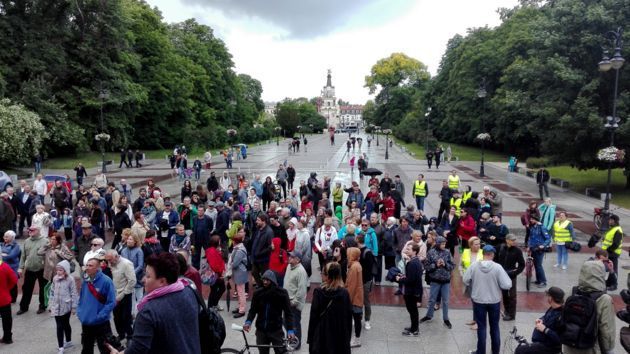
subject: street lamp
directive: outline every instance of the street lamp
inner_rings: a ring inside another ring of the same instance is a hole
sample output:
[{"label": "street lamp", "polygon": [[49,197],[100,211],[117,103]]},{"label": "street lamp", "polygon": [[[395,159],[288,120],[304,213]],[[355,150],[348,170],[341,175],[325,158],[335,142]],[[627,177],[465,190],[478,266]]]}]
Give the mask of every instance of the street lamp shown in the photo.
[{"label": "street lamp", "polygon": [[[487,95],[486,87],[485,78],[483,78],[481,83],[477,92],[477,96],[482,100],[482,113],[480,118],[481,120],[481,134],[485,133],[485,121],[484,117],[485,113],[485,99]],[[485,177],[484,161],[485,139],[481,139],[481,156],[480,173],[480,177]]]},{"label": "street lamp", "polygon": [[279,145],[279,138],[280,132],[282,128],[280,127],[275,127],[274,129],[276,132],[276,141],[278,147]]},{"label": "street lamp", "polygon": [[[611,69],[615,69],[615,76],[613,100],[612,115],[607,117],[604,127],[610,132],[610,147],[614,147],[614,135],[619,126],[620,118],[616,116],[618,89],[619,73],[625,61],[621,54],[622,42],[622,28],[620,27],[615,31],[609,31],[606,35],[613,45],[614,47],[614,54],[612,58],[608,58],[608,51],[604,51],[602,60],[598,64],[600,71],[605,72],[609,71]],[[610,193],[611,177],[612,161],[608,161],[608,165],[606,191],[604,205],[605,212],[601,230],[605,232],[609,229],[608,220],[610,215],[608,211],[610,207]]]},{"label": "street lamp", "polygon": [[427,123],[426,136],[425,151],[427,151],[428,153],[429,147],[429,141],[430,123],[430,119],[431,107],[428,107],[427,111],[425,114],[426,121]]},{"label": "street lamp", "polygon": [[377,142],[377,146],[379,146],[379,135],[378,133],[380,132],[381,126],[374,126],[374,128],[376,131]]},{"label": "street lamp", "polygon": [[100,141],[102,158],[102,174],[107,172],[106,166],[105,153],[105,144],[109,141],[110,137],[109,135],[105,133],[104,126],[104,120],[103,111],[104,101],[109,98],[109,93],[107,90],[101,89],[98,97],[101,101],[100,110],[100,125],[101,133],[94,138],[98,141]]},{"label": "street lamp", "polygon": [[392,130],[390,129],[384,129],[383,132],[386,136],[386,146],[385,159],[387,160],[389,157],[388,151],[389,143],[388,135],[392,133]]}]

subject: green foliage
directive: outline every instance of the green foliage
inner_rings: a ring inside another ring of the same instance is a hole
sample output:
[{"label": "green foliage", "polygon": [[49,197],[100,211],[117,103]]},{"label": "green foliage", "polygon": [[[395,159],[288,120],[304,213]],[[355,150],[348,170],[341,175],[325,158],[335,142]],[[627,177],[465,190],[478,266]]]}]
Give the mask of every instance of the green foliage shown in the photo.
[{"label": "green foliage", "polygon": [[298,130],[297,126],[302,126],[304,131],[308,127],[310,131],[310,125],[313,124],[313,131],[316,132],[321,131],[326,128],[326,121],[323,117],[319,115],[315,106],[307,100],[302,100],[300,99],[294,100],[287,99],[280,103],[279,103],[276,109],[276,121],[279,126],[284,132],[285,136],[293,136]]},{"label": "green foliage", "polygon": [[[108,149],[115,150],[121,147],[161,148],[184,142],[191,147],[223,146],[226,140],[224,127],[250,125],[259,118],[264,107],[261,97],[262,87],[259,81],[245,74],[236,75],[230,53],[222,41],[215,37],[212,29],[193,20],[167,25],[158,10],[139,0],[25,1],[0,0],[0,69],[0,93],[38,113],[47,133],[41,149],[49,155],[68,154],[99,146],[92,137],[102,130],[99,119],[102,106],[105,132],[112,136]],[[108,99],[98,99],[102,89],[109,92]]]},{"label": "green foliage", "polygon": [[46,136],[45,130],[40,118],[37,114],[28,110],[22,105],[12,103],[9,99],[0,99],[0,152],[0,162],[7,163],[28,163],[38,152],[43,140]]},{"label": "green foliage", "polygon": [[542,167],[547,167],[551,166],[551,159],[547,157],[531,157],[527,158],[526,163],[527,168],[534,169],[538,169]]}]

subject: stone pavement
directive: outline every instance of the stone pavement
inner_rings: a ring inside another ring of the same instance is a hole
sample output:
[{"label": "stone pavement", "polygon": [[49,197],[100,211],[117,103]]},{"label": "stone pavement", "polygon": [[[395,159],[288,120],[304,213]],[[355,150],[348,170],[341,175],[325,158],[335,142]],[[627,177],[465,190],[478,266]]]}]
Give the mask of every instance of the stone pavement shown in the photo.
[{"label": "stone pavement", "polygon": [[[367,153],[370,166],[389,172],[390,176],[399,174],[405,183],[407,194],[405,198],[407,203],[413,203],[411,194],[412,182],[419,173],[424,173],[428,180],[430,193],[424,206],[428,215],[435,215],[439,206],[437,194],[443,180],[453,168],[457,169],[464,185],[470,184],[475,191],[487,184],[501,192],[504,202],[504,222],[513,232],[522,233],[520,214],[526,207],[527,202],[538,195],[536,186],[531,179],[517,174],[508,174],[500,165],[490,164],[486,166],[487,177],[481,179],[478,175],[478,162],[456,162],[441,165],[440,170],[427,168],[425,161],[413,158],[395,146],[389,149],[389,159],[385,160],[385,146],[382,141],[378,148],[374,141],[370,149],[365,142],[360,151],[358,147],[348,155],[345,146],[345,135],[338,134],[336,146],[330,146],[327,135],[314,135],[309,137],[308,150],[289,155],[285,141],[278,146],[274,142],[251,148],[247,160],[234,161],[233,173],[242,172],[249,178],[255,174],[275,176],[278,165],[286,160],[297,168],[296,186],[314,170],[320,178],[326,175],[347,185],[353,180],[358,180],[358,172],[351,173],[348,162],[352,154]],[[419,338],[407,338],[400,335],[402,328],[408,325],[408,316],[401,298],[393,295],[394,288],[386,282],[374,290],[372,330],[362,332],[363,346],[353,352],[360,353],[437,353],[466,353],[476,345],[475,333],[463,324],[472,317],[470,302],[462,296],[461,276],[456,272],[453,279],[449,315],[454,327],[450,331],[441,324],[441,311],[437,311],[433,321],[421,325]],[[36,316],[33,305],[27,314],[14,318],[15,345],[0,345],[0,353],[54,353],[55,347],[54,320],[44,314]],[[176,198],[182,185],[171,173],[170,167],[165,160],[152,160],[140,169],[114,169],[107,176],[116,182],[123,177],[138,186],[144,185],[147,177],[160,178],[159,186]],[[515,324],[521,333],[529,337],[536,317],[543,313],[546,307],[542,290],[536,288],[529,292],[524,291],[524,280],[522,276],[519,280],[519,299],[517,321],[502,324],[502,339]],[[550,187],[552,197],[559,208],[567,210],[578,228],[592,219],[592,208],[600,203],[572,192],[563,191],[555,187]],[[583,252],[570,254],[570,267],[565,272],[551,267],[555,262],[555,253],[550,253],[544,261],[549,285],[556,285],[568,292],[577,282],[579,265],[595,251],[584,248]],[[239,348],[243,343],[240,333],[228,330],[231,323],[243,324],[242,318],[236,321],[226,314],[225,318],[228,331],[226,346]],[[622,227],[630,228],[630,212],[621,208],[618,212],[622,217]],[[215,157],[212,169],[220,176],[226,164]],[[73,317],[74,340],[78,345],[80,338],[80,324]],[[307,304],[302,316],[303,332],[306,333],[310,308]],[[620,268],[620,289],[624,288],[628,272]],[[620,265],[629,264],[628,255],[624,252]],[[310,281],[317,284],[320,280],[318,274],[314,274]],[[619,297],[615,295],[617,310],[622,307]],[[67,352],[79,352],[80,345]],[[618,345],[615,352],[622,353],[623,349]],[[367,178],[360,182],[363,188],[367,183]],[[420,316],[424,315],[426,308],[420,309]],[[617,320],[617,331],[623,325]],[[255,337],[251,334],[247,337],[253,342]],[[206,170],[202,182],[209,176]],[[94,176],[93,168],[87,172]],[[308,352],[305,345],[302,352]],[[436,341],[432,336],[440,336]]]}]

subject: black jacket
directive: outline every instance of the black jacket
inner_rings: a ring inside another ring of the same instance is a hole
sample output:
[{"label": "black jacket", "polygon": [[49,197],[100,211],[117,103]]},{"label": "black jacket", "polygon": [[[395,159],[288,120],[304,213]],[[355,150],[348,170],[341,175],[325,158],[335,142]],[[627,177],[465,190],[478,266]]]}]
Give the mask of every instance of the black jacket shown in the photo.
[{"label": "black jacket", "polygon": [[439,195],[441,199],[442,203],[450,204],[450,200],[452,197],[452,193],[450,188],[446,187],[442,187],[442,188],[440,191]]},{"label": "black jacket", "polygon": [[294,181],[296,174],[296,172],[294,168],[293,167],[289,167],[286,169],[288,176],[288,180],[293,181]]},{"label": "black jacket", "polygon": [[504,244],[500,246],[494,259],[497,263],[501,264],[504,269],[510,277],[510,278],[514,278],[520,274],[524,269],[525,262],[522,250],[516,246],[510,247]]},{"label": "black jacket", "polygon": [[377,261],[372,251],[365,246],[360,248],[361,253],[359,261],[361,265],[362,269],[362,280],[364,284],[368,282],[374,278],[374,276],[372,272],[374,263]]},{"label": "black jacket", "polygon": [[546,183],[549,181],[550,177],[550,176],[549,172],[545,169],[542,169],[538,171],[536,175],[536,180],[537,184]]},{"label": "black jacket", "polygon": [[325,290],[321,288],[316,288],[313,293],[313,297],[309,319],[307,343],[309,344],[309,353],[347,354],[351,354],[350,343],[352,331],[352,306],[348,291],[344,288],[340,288],[332,290]]},{"label": "black jacket", "polygon": [[422,297],[422,278],[423,268],[422,263],[418,257],[414,257],[406,264],[405,269],[405,277],[401,278],[401,283],[404,284],[404,291],[405,295],[412,295]]},{"label": "black jacket", "polygon": [[[293,329],[292,314],[290,307],[289,295],[286,290],[272,283],[269,287],[262,287],[256,290],[253,296],[250,308],[247,317],[247,322],[251,323],[256,318],[256,327],[257,331],[262,331],[269,334],[275,331],[282,330],[284,324],[286,323],[288,331]],[[283,321],[283,311],[286,321]]]},{"label": "black jacket", "polygon": [[253,237],[252,254],[252,262],[256,264],[268,264],[269,262],[271,251],[271,243],[274,235],[272,229],[267,225],[261,229],[257,228],[255,232]]},{"label": "black jacket", "polygon": [[225,207],[219,212],[218,212],[213,233],[219,235],[223,240],[227,237],[226,232],[229,227],[230,215],[230,211]]},{"label": "black jacket", "polygon": [[208,190],[213,192],[217,190],[219,187],[219,183],[215,176],[212,176],[208,178],[206,182]]}]

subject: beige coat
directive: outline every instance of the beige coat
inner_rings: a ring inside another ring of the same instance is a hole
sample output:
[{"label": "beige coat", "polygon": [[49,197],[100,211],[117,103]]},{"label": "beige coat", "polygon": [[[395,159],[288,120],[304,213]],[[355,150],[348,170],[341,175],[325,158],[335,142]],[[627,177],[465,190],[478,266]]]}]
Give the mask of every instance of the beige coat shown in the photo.
[{"label": "beige coat", "polygon": [[65,260],[69,262],[73,261],[74,256],[72,252],[71,252],[66,245],[58,245],[54,250],[49,242],[38,250],[38,255],[44,257],[44,273],[43,275],[46,280],[51,281],[55,274],[55,268],[60,261]]}]

